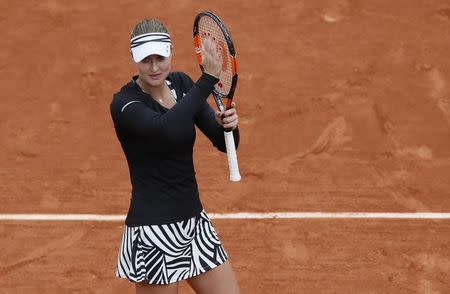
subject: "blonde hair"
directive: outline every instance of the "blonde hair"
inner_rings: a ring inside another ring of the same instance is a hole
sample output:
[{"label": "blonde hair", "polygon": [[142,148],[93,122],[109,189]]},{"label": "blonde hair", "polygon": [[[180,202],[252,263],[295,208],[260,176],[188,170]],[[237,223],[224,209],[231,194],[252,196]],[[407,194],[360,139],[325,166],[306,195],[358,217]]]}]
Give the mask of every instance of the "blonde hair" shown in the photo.
[{"label": "blonde hair", "polygon": [[131,34],[131,38],[133,38],[140,35],[148,33],[169,33],[167,29],[163,23],[156,19],[151,18],[149,19],[145,19],[138,23],[134,28]]}]

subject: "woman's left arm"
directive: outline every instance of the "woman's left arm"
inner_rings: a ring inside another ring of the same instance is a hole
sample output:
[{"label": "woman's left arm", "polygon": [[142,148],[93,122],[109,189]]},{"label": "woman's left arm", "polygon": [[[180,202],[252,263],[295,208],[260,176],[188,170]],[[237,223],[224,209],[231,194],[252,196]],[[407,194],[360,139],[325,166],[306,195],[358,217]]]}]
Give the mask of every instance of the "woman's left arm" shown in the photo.
[{"label": "woman's left arm", "polygon": [[201,108],[197,113],[195,117],[195,123],[200,130],[204,133],[216,148],[222,152],[226,152],[225,142],[224,137],[224,128],[233,128],[233,134],[236,148],[238,148],[239,143],[240,139],[238,125],[238,116],[235,108],[234,107],[226,111],[223,115],[219,112],[215,112],[210,105],[205,101],[204,104]]}]

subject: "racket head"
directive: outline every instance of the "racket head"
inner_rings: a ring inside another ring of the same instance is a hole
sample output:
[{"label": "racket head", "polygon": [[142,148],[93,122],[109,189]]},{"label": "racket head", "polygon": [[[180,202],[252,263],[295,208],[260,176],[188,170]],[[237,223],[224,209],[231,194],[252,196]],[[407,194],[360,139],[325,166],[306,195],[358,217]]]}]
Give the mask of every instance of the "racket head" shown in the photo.
[{"label": "racket head", "polygon": [[226,109],[230,108],[235,91],[238,79],[237,68],[236,51],[232,40],[231,35],[223,22],[217,15],[210,11],[203,11],[198,14],[195,19],[193,28],[194,44],[198,62],[202,71],[204,70],[201,64],[202,63],[202,59],[200,50],[203,38],[207,37],[211,37],[216,41],[222,56],[222,70],[219,77],[219,82],[217,82],[214,88],[213,93],[214,98],[219,109],[222,111],[221,106],[225,105]]}]

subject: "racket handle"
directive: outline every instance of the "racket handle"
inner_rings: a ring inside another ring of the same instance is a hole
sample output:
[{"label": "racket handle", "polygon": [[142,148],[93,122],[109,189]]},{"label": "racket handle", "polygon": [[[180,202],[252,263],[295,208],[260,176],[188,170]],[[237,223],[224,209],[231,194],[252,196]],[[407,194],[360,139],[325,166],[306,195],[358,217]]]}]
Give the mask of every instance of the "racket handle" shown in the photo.
[{"label": "racket handle", "polygon": [[227,155],[229,167],[230,179],[231,181],[236,182],[241,180],[241,176],[239,172],[239,170],[236,151],[233,133],[232,131],[227,132],[225,131],[224,133],[226,148]]}]

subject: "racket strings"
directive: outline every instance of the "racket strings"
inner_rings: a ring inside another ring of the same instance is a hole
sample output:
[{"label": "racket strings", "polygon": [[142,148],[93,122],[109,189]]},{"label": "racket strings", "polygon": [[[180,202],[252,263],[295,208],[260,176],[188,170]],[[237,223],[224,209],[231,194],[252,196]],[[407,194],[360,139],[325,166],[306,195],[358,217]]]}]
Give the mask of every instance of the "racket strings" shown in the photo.
[{"label": "racket strings", "polygon": [[226,96],[230,92],[232,83],[233,73],[233,58],[229,51],[226,39],[222,31],[216,22],[209,17],[205,16],[200,19],[199,24],[199,35],[201,40],[206,37],[212,37],[217,43],[221,52],[223,64],[222,65],[222,71],[220,75],[220,81],[216,84],[215,89],[219,94]]}]

